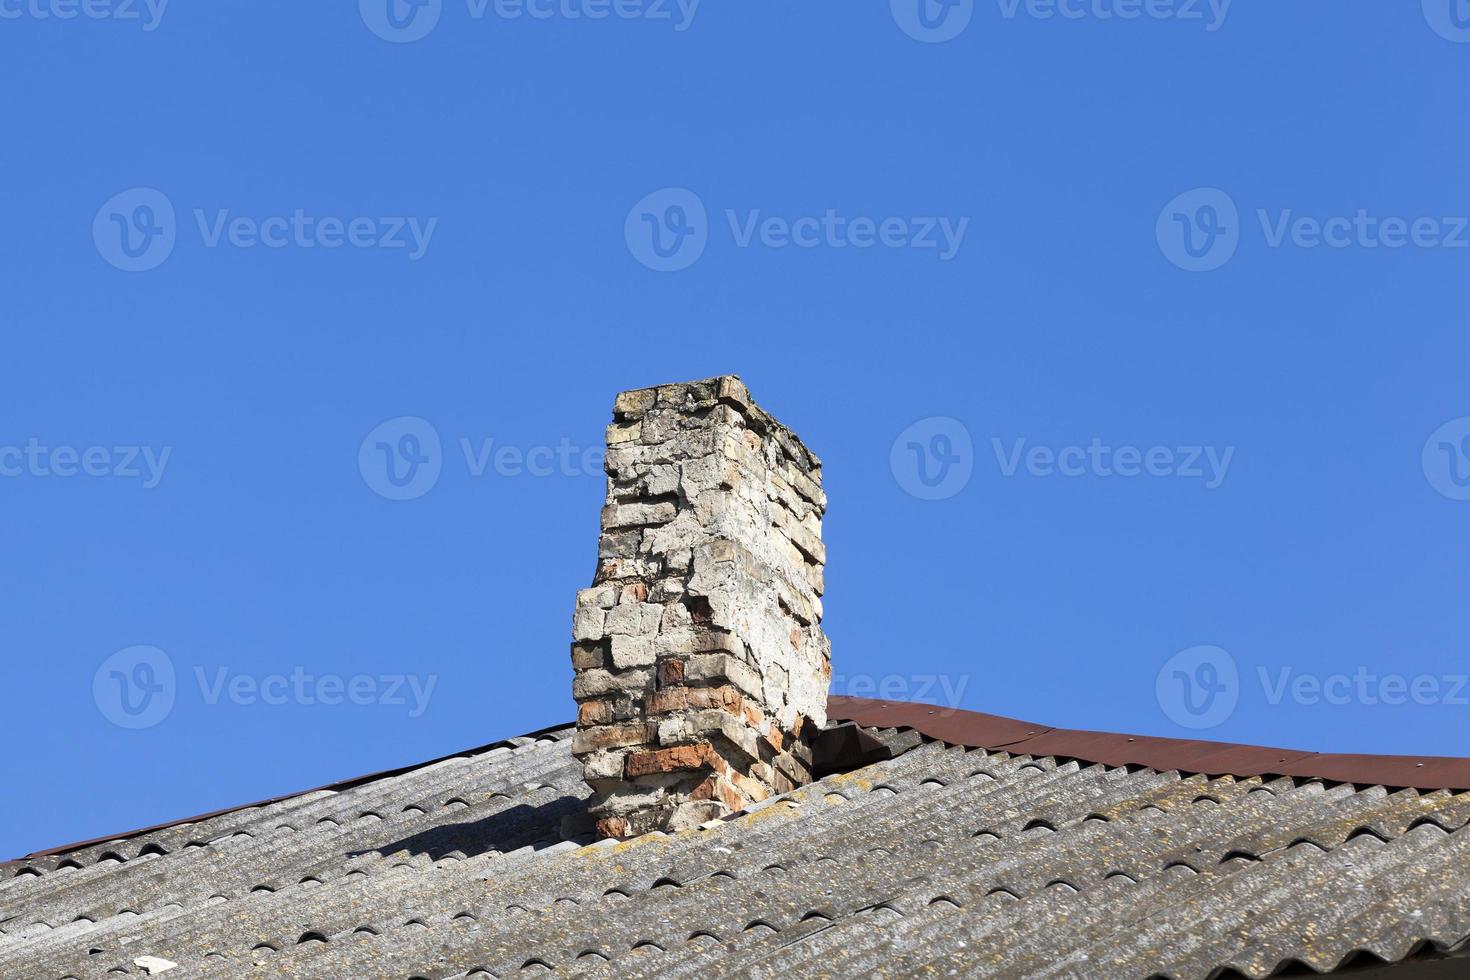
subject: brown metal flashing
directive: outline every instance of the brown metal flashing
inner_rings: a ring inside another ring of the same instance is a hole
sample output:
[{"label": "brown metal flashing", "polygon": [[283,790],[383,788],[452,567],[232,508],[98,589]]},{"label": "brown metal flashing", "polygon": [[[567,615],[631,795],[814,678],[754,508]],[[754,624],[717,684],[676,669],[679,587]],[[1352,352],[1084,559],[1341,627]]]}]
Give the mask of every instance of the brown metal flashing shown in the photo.
[{"label": "brown metal flashing", "polygon": [[909,727],[940,741],[997,749],[1053,731],[1050,727],[1003,717],[913,702],[881,701],[864,698],[833,695],[828,698],[829,719],[854,722],[865,727],[882,728]]},{"label": "brown metal flashing", "polygon": [[[1398,789],[1470,791],[1470,759],[1461,758],[1333,754],[1226,743],[1062,729],[984,713],[913,702],[889,701],[834,695],[828,699],[829,720],[873,728],[910,728],[929,738],[949,744],[1035,756],[1061,757],[1111,766],[1136,765],[1158,770],[1215,776],[1285,776],[1367,786],[1378,785]],[[124,841],[154,832],[264,806],[316,792],[340,792],[457,757],[468,757],[516,742],[503,740],[413,765],[357,777],[316,788],[131,831],[35,852],[23,858],[0,863],[0,871],[16,867],[31,859],[62,855],[96,845]],[[557,724],[522,737],[535,739],[570,726]],[[859,740],[843,751],[873,748]]]},{"label": "brown metal flashing", "polygon": [[931,738],[950,744],[1036,756],[1062,757],[1112,766],[1133,765],[1214,776],[1279,776],[1422,790],[1470,790],[1470,759],[1431,757],[1332,754],[1197,740],[1058,729],[965,710],[910,703],[835,696],[829,698],[829,717],[838,721],[853,721],[868,727],[910,727]]},{"label": "brown metal flashing", "polygon": [[1439,789],[1460,790],[1470,789],[1470,760],[1445,757],[1423,757],[1328,754],[1318,753],[1296,761],[1281,770],[1281,774],[1301,778],[1319,778],[1333,782],[1433,790]]},{"label": "brown metal flashing", "polygon": [[1036,756],[1059,756],[1112,766],[1137,765],[1159,770],[1248,777],[1279,771],[1276,767],[1289,765],[1312,755],[1301,751],[1192,740],[1056,729],[1010,747],[1008,751],[1019,751]]}]

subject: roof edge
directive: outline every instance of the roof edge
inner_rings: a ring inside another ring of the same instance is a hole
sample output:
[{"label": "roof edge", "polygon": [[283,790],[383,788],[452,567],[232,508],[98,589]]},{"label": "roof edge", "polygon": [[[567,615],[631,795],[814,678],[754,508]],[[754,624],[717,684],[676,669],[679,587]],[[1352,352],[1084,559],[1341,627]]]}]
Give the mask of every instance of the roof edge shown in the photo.
[{"label": "roof edge", "polygon": [[18,858],[0,861],[0,870],[8,869],[36,858],[60,856],[100,844],[125,841],[151,833],[249,810],[320,792],[341,792],[379,779],[390,778],[456,758],[466,758],[504,747],[512,747],[574,727],[571,721],[452,753],[421,762],[363,775],[303,790],[119,833],[35,851]]},{"label": "roof edge", "polygon": [[1159,770],[1218,776],[1282,776],[1425,791],[1470,789],[1470,758],[1339,754],[1199,740],[1063,729],[978,712],[914,702],[889,701],[834,695],[829,698],[828,717],[869,727],[908,727],[938,741],[975,748],[1038,756],[1058,756],[1111,766],[1137,765]]},{"label": "roof edge", "polygon": [[[1244,778],[1279,776],[1397,789],[1470,791],[1470,758],[1337,754],[1210,741],[1063,729],[991,714],[921,703],[829,695],[828,720],[875,728],[908,728],[936,741],[1015,754],[1061,757],[1110,766],[1138,765],[1162,771]],[[540,738],[571,727],[570,721],[415,764],[363,775],[318,787],[125,832],[38,851],[0,864],[5,870],[35,858],[59,856],[100,844],[129,840],[153,832],[247,810],[322,791],[338,792],[458,757],[468,757],[522,740]]]}]

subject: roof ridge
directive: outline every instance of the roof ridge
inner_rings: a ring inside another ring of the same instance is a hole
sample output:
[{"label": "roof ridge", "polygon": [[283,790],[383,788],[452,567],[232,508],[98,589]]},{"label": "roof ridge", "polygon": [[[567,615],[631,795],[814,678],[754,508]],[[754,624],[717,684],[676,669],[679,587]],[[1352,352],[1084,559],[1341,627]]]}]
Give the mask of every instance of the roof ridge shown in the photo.
[{"label": "roof ridge", "polygon": [[1424,790],[1470,790],[1470,758],[1329,753],[1202,740],[1064,729],[984,713],[915,702],[892,701],[834,695],[829,698],[829,718],[871,727],[908,727],[938,741],[997,751],[1067,758],[1111,766],[1136,765],[1158,770],[1219,776],[1283,776],[1352,784]]}]

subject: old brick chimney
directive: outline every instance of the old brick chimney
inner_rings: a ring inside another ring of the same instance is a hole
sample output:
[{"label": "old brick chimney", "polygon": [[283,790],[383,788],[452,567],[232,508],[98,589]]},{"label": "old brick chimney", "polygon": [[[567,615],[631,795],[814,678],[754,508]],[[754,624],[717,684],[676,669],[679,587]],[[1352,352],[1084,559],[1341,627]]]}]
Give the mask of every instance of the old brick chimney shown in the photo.
[{"label": "old brick chimney", "polygon": [[580,708],[572,747],[594,792],[590,809],[602,836],[625,836],[694,826],[810,781],[809,736],[825,724],[831,646],[821,627],[824,555],[820,525],[825,508],[820,462],[792,432],[757,406],[738,377],[726,377],[624,392],[617,397],[607,437],[607,496],[602,515],[598,570],[592,587],[578,592],[573,629],[574,696]]}]

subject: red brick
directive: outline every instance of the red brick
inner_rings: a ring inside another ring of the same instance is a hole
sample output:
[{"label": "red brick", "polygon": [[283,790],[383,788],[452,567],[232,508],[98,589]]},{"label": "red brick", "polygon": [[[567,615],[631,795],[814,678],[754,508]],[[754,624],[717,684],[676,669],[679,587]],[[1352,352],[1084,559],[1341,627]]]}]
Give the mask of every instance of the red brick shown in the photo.
[{"label": "red brick", "polygon": [[732,714],[738,715],[743,711],[744,701],[737,689],[727,684],[717,687],[691,689],[689,693],[689,706],[697,709],[716,708],[723,709]]},{"label": "red brick", "polygon": [[697,770],[714,766],[713,751],[708,744],[697,744],[633,753],[627,760],[625,770],[626,776],[631,779],[643,775]]},{"label": "red brick", "polygon": [[685,678],[684,661],[680,660],[665,660],[658,665],[658,682],[660,686],[671,686],[683,683]]},{"label": "red brick", "polygon": [[580,704],[577,725],[584,728],[605,724],[613,720],[613,704],[608,701],[589,701]]},{"label": "red brick", "polygon": [[653,724],[641,721],[637,721],[611,725],[604,725],[578,730],[573,737],[572,750],[574,754],[583,754],[600,749],[613,748],[647,743],[652,741],[655,733]]},{"label": "red brick", "polygon": [[596,825],[598,836],[604,838],[620,838],[628,836],[628,824],[625,819],[618,817],[610,817],[599,820]]},{"label": "red brick", "polygon": [[649,695],[646,701],[646,712],[650,715],[662,714],[685,709],[690,706],[690,690],[682,687],[667,687],[654,692]]},{"label": "red brick", "polygon": [[765,741],[778,753],[783,750],[784,739],[780,730],[775,721],[772,721],[764,736]]},{"label": "red brick", "polygon": [[690,793],[690,798],[694,800],[719,800],[736,812],[747,807],[751,801],[742,796],[735,788],[718,775],[711,775]]},{"label": "red brick", "polygon": [[759,802],[767,798],[770,794],[770,790],[757,780],[744,775],[732,769],[726,776],[740,792],[748,799],[742,806],[755,802]]}]

